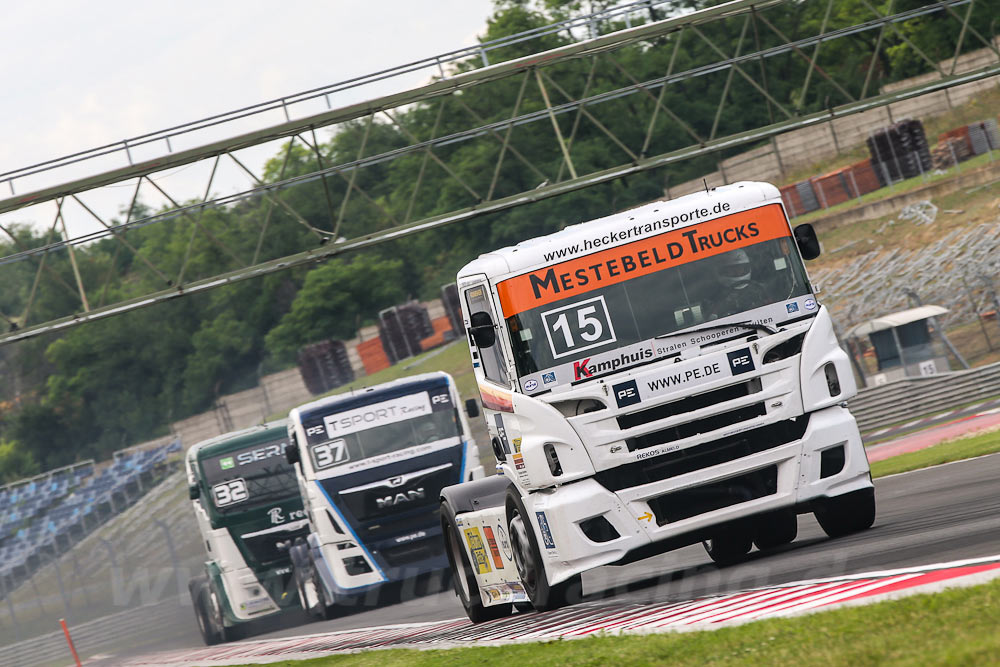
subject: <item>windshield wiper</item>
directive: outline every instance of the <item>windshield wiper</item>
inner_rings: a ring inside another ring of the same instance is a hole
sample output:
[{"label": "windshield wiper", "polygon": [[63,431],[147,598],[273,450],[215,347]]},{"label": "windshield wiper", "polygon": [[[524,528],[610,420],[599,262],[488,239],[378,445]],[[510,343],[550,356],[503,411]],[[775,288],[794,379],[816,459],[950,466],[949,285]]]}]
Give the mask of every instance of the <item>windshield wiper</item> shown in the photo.
[{"label": "windshield wiper", "polygon": [[748,321],[741,321],[721,323],[702,327],[691,328],[656,336],[653,338],[658,339],[669,338],[689,334],[693,334],[705,332],[733,326],[739,326],[772,334],[778,333],[779,329],[766,324],[747,320]]}]

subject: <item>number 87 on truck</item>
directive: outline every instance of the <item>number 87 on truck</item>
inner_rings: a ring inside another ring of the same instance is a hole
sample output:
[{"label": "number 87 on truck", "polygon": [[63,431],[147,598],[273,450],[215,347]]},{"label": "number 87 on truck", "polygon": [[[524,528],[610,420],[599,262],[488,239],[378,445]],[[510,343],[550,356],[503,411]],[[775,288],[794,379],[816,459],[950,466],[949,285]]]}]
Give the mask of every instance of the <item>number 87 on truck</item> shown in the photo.
[{"label": "number 87 on truck", "polygon": [[827,535],[836,536],[871,527],[875,517],[874,488],[858,428],[845,403],[857,390],[846,353],[838,345],[829,311],[818,302],[802,262],[820,255],[819,241],[810,225],[789,226],[778,190],[770,184],[743,182],[665,202],[656,202],[480,256],[458,273],[458,285],[470,350],[499,475],[441,490],[441,523],[457,593],[472,621],[501,617],[518,608],[550,609],[580,599],[582,573],[601,565],[624,564],[701,541],[711,559],[723,566],[741,560],[756,546],[762,552],[795,540],[798,514],[813,513]]}]

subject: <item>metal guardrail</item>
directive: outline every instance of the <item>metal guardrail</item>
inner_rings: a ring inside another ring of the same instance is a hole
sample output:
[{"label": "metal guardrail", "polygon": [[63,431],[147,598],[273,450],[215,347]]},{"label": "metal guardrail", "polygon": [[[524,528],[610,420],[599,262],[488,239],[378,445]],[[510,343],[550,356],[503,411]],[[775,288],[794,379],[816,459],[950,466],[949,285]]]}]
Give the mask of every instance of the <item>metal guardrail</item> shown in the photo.
[{"label": "metal guardrail", "polygon": [[857,420],[862,433],[910,419],[957,407],[962,405],[1000,395],[1000,361],[993,364],[972,369],[925,377],[912,377],[899,380],[880,386],[861,390],[857,396],[848,402],[851,411]]},{"label": "metal guardrail", "polygon": [[[115,653],[125,649],[141,647],[145,643],[161,639],[168,633],[180,633],[190,629],[191,635],[197,635],[193,611],[190,616],[177,613],[178,598],[172,597],[161,602],[130,609],[85,623],[69,626],[73,641],[82,658],[99,653]],[[58,629],[50,633],[0,648],[0,664],[22,667],[34,667],[46,665],[63,665],[72,663],[72,657],[62,631]],[[155,636],[149,631],[156,628]]]}]

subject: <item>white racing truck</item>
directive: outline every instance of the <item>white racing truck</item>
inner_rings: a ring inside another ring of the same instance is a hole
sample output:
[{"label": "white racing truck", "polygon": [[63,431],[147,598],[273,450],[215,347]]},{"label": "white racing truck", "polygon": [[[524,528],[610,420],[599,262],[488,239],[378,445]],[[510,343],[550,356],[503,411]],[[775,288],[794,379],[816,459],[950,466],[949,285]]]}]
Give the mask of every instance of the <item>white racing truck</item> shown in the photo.
[{"label": "white racing truck", "polygon": [[874,489],[858,428],[844,402],[857,392],[847,355],[839,347],[828,310],[818,303],[802,262],[819,255],[819,242],[810,226],[790,227],[777,189],[770,184],[743,182],[665,202],[656,202],[482,256],[459,271],[458,281],[473,363],[500,476],[442,490],[441,520],[458,595],[473,622],[500,617],[528,604],[539,610],[561,606],[581,596],[581,573],[602,565],[627,563],[700,541],[719,565],[740,561],[755,545],[763,551],[793,541],[797,533],[796,514],[813,512],[827,535],[836,536],[871,527],[875,516]]},{"label": "white racing truck", "polygon": [[[294,465],[309,523],[308,535],[297,540],[290,552],[301,606],[313,615],[328,619],[338,606],[351,605],[389,582],[397,582],[448,569],[438,515],[441,488],[484,476],[484,471],[452,377],[446,373],[436,372],[409,377],[357,391],[325,398],[293,409],[289,416],[289,435],[292,442],[287,451],[288,461]],[[474,399],[470,399],[465,409],[473,417],[480,415]]]},{"label": "white racing truck", "polygon": [[250,622],[298,607],[288,550],[294,539],[305,535],[307,527],[294,471],[284,458],[288,432],[285,422],[281,421],[254,427],[201,442],[191,447],[186,453],[186,469],[193,508],[207,555],[204,574],[190,579],[189,588],[196,617],[204,641],[210,645],[239,638]]}]

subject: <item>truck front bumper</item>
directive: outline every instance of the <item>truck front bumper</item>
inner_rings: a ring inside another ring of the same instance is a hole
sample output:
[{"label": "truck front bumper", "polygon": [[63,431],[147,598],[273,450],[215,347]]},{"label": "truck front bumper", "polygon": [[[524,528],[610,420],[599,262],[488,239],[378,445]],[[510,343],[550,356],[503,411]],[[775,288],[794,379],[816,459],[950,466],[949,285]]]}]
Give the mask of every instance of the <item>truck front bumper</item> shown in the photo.
[{"label": "truck front bumper", "polygon": [[[872,487],[868,462],[854,417],[844,408],[835,406],[812,413],[802,438],[716,465],[643,484],[610,490],[599,481],[601,475],[523,497],[526,509],[533,520],[540,549],[550,583],[556,583],[593,568],[627,559],[630,553],[666,541],[676,542],[675,546],[699,541],[712,527],[775,510],[793,508],[800,512],[810,512],[816,501]],[[650,458],[647,464],[657,466],[658,458]]]}]

